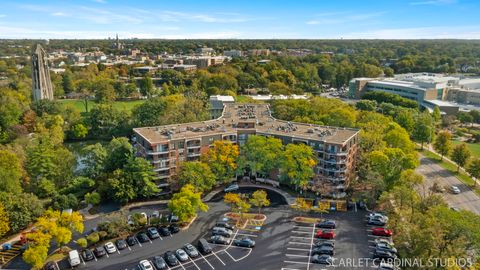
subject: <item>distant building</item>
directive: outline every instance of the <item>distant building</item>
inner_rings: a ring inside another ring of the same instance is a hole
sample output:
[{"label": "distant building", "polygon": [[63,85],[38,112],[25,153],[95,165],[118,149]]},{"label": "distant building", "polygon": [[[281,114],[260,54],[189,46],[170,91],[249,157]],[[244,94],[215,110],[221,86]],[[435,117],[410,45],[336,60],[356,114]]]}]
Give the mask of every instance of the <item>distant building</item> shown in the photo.
[{"label": "distant building", "polygon": [[223,54],[228,57],[242,57],[243,55],[243,51],[239,50],[227,50],[226,52],[225,50]]},{"label": "distant building", "polygon": [[48,63],[46,58],[47,56],[44,50],[40,44],[37,44],[33,53],[31,57],[32,63],[32,86],[33,100],[38,101],[36,100],[47,99],[52,100],[54,99],[53,92],[53,88],[50,76],[49,70]]},{"label": "distant building", "polygon": [[177,71],[187,72],[191,72],[196,70],[198,66],[194,65],[178,64],[177,65],[173,65],[173,69]]},{"label": "distant building", "polygon": [[196,51],[197,54],[204,56],[211,56],[215,54],[215,50],[213,48],[203,47],[202,48],[198,48]]},{"label": "distant building", "polygon": [[254,56],[266,56],[270,55],[270,50],[268,49],[250,49],[252,50],[248,50],[249,55]]}]

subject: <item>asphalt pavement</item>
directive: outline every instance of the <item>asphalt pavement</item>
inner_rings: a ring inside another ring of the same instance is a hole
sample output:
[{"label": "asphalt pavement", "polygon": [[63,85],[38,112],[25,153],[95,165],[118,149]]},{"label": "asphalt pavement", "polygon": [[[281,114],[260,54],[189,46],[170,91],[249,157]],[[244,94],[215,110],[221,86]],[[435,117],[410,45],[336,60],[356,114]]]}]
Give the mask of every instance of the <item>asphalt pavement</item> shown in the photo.
[{"label": "asphalt pavement", "polygon": [[[456,176],[433,161],[421,155],[420,161],[420,165],[417,169],[417,172],[421,174],[425,177],[424,187],[422,192],[429,192],[430,187],[437,181],[441,186],[445,186],[447,191],[444,193],[439,193],[443,197],[450,207],[454,207],[470,211],[477,214],[480,214],[480,196],[475,193],[471,188],[460,181]],[[457,186],[461,192],[460,194],[454,194],[449,191],[449,188],[453,185]]]}]

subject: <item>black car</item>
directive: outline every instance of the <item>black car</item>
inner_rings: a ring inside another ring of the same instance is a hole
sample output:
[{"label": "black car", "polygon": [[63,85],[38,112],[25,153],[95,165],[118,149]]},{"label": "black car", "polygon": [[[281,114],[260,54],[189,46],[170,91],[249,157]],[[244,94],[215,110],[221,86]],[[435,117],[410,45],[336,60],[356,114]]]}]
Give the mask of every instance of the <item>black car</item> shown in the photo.
[{"label": "black car", "polygon": [[316,224],[317,229],[318,228],[333,229],[337,228],[336,227],[336,222],[333,220],[325,220],[321,222]]},{"label": "black car", "polygon": [[251,248],[255,246],[255,241],[252,240],[252,239],[245,237],[240,239],[234,240],[234,244],[237,246],[246,247]]},{"label": "black car", "polygon": [[333,264],[333,260],[331,256],[329,255],[325,255],[326,254],[322,255],[313,255],[311,258],[311,262],[314,263],[318,264],[331,265]]},{"label": "black car", "polygon": [[149,238],[145,232],[141,232],[137,234],[137,237],[138,241],[142,243],[149,242]]},{"label": "black car", "polygon": [[43,268],[45,270],[59,270],[59,269],[58,265],[54,262],[51,261],[46,264],[45,265]]},{"label": "black car", "polygon": [[99,246],[95,248],[94,251],[95,256],[98,258],[102,257],[106,255],[106,251],[105,250],[102,246]]},{"label": "black car", "polygon": [[170,266],[174,266],[179,265],[179,262],[177,258],[173,252],[172,251],[168,251],[164,254],[164,258],[168,265]]},{"label": "black car", "polygon": [[82,251],[82,256],[84,260],[85,261],[89,261],[94,259],[94,257],[93,253],[90,249],[86,249]]},{"label": "black car", "polygon": [[137,241],[135,237],[133,236],[128,236],[126,240],[126,241],[129,246],[133,246],[137,244]]},{"label": "black car", "polygon": [[321,246],[313,248],[311,252],[312,255],[322,255],[324,254],[333,256],[334,254],[334,249],[333,247],[324,245],[325,246]]},{"label": "black car", "polygon": [[332,241],[316,241],[318,242],[314,243],[314,247],[328,246],[332,248],[336,247],[335,246],[335,243]]},{"label": "black car", "polygon": [[395,255],[392,253],[388,251],[380,249],[375,249],[373,256],[374,259],[388,260],[392,260],[392,262],[395,258]]},{"label": "black car", "polygon": [[168,267],[166,263],[166,262],[163,257],[159,256],[154,256],[152,261],[155,268],[160,270],[163,269],[167,269]]},{"label": "black car", "polygon": [[118,249],[118,250],[122,250],[126,248],[127,248],[127,244],[125,240],[121,239],[117,239],[119,240],[116,240],[116,245]]},{"label": "black car", "polygon": [[223,227],[233,231],[234,229],[235,231],[235,226],[230,224],[226,222],[220,221],[222,222],[217,222],[215,226],[216,227]]},{"label": "black car", "polygon": [[212,249],[208,243],[204,238],[200,238],[198,242],[198,247],[199,251],[203,253],[204,254],[208,254],[212,252]]},{"label": "black car", "polygon": [[170,224],[172,225],[169,225],[168,229],[169,229],[171,233],[178,233],[180,229],[178,225],[174,224]]},{"label": "black car", "polygon": [[154,227],[149,227],[147,230],[147,234],[149,238],[153,240],[154,239],[156,239],[160,237],[160,236],[156,228]]},{"label": "black car", "polygon": [[170,230],[166,227],[162,227],[164,226],[158,228],[160,229],[158,230],[161,235],[164,236],[170,236],[171,234]]}]

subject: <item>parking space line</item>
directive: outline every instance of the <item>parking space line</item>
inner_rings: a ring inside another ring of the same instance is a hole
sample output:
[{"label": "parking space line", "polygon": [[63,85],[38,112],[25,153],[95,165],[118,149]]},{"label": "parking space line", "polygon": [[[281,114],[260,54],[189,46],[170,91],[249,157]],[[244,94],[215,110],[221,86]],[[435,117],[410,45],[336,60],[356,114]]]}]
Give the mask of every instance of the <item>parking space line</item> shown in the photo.
[{"label": "parking space line", "polygon": [[119,250],[117,248],[117,253],[120,254],[121,254]]},{"label": "parking space line", "polygon": [[292,231],[292,233],[298,233],[303,234],[301,233],[305,234],[309,234],[312,232],[308,231],[309,232],[305,231]]},{"label": "parking space line", "polygon": [[106,253],[106,257],[109,258],[109,255],[107,251]]},{"label": "parking space line", "polygon": [[215,269],[211,264],[203,255],[203,254],[200,253],[201,256],[207,263],[212,269]]},{"label": "parking space line", "polygon": [[309,249],[295,248],[293,248],[287,247],[287,249],[291,250],[306,251],[311,251]]},{"label": "parking space line", "polygon": [[235,262],[237,262],[235,258],[226,250],[224,250],[227,255]]},{"label": "parking space line", "polygon": [[190,258],[190,261],[196,266],[198,270],[201,270],[197,264],[196,265],[195,261]]},{"label": "parking space line", "polygon": [[98,260],[95,254],[92,252],[93,256],[95,260],[95,261],[99,261]]},{"label": "parking space line", "polygon": [[258,237],[258,235],[246,234],[241,233],[237,233],[237,235],[245,236],[252,237]]},{"label": "parking space line", "polygon": [[212,253],[225,267],[226,264],[217,256],[216,252],[212,252]]},{"label": "parking space line", "polygon": [[289,236],[292,238],[305,239],[310,240],[310,237],[305,237],[293,236]]},{"label": "parking space line", "polygon": [[291,254],[286,254],[286,256],[293,257],[297,257],[308,258],[311,256],[307,255],[303,255]]},{"label": "parking space line", "polygon": [[289,260],[283,262],[287,263],[300,264],[308,264],[306,262],[302,262],[292,261],[287,261]]},{"label": "parking space line", "polygon": [[301,228],[309,229],[310,231],[310,227],[308,226],[304,226],[294,225],[294,227]]},{"label": "parking space line", "polygon": [[131,250],[130,246],[127,245],[128,248],[131,252],[132,248]]},{"label": "parking space line", "polygon": [[141,243],[137,237],[135,237],[140,247],[142,247]]},{"label": "parking space line", "polygon": [[151,260],[149,260],[149,262],[152,266],[154,270],[158,270],[157,269]]},{"label": "parking space line", "polygon": [[309,243],[295,242],[288,242],[289,244],[293,244],[296,245],[294,244],[301,245],[311,245]]},{"label": "parking space line", "polygon": [[289,268],[281,268],[281,270],[299,270],[301,269]]},{"label": "parking space line", "polygon": [[[81,256],[79,256],[84,266],[85,264],[86,266],[85,260],[84,262],[83,256],[79,255]],[[58,266],[57,264],[57,269],[60,269]],[[56,265],[56,262],[55,263]]]},{"label": "parking space line", "polygon": [[315,224],[311,227],[313,227],[312,230],[311,240],[310,247],[309,256],[308,254],[307,270],[311,269],[310,268],[311,254],[311,252],[314,240],[315,230]]}]

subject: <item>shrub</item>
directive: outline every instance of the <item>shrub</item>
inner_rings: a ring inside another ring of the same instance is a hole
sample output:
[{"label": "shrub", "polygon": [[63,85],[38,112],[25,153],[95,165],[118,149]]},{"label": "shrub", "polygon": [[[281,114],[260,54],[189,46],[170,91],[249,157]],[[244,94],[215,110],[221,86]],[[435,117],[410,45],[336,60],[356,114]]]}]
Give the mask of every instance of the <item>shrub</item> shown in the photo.
[{"label": "shrub", "polygon": [[96,232],[94,232],[90,234],[87,237],[87,239],[89,244],[93,244],[97,243],[100,239],[100,237],[98,233]]},{"label": "shrub", "polygon": [[98,232],[100,239],[104,240],[108,238],[107,235],[108,237],[108,233],[105,231],[100,231]]},{"label": "shrub", "polygon": [[79,238],[76,242],[80,247],[85,248],[87,247],[87,239],[83,238]]}]

